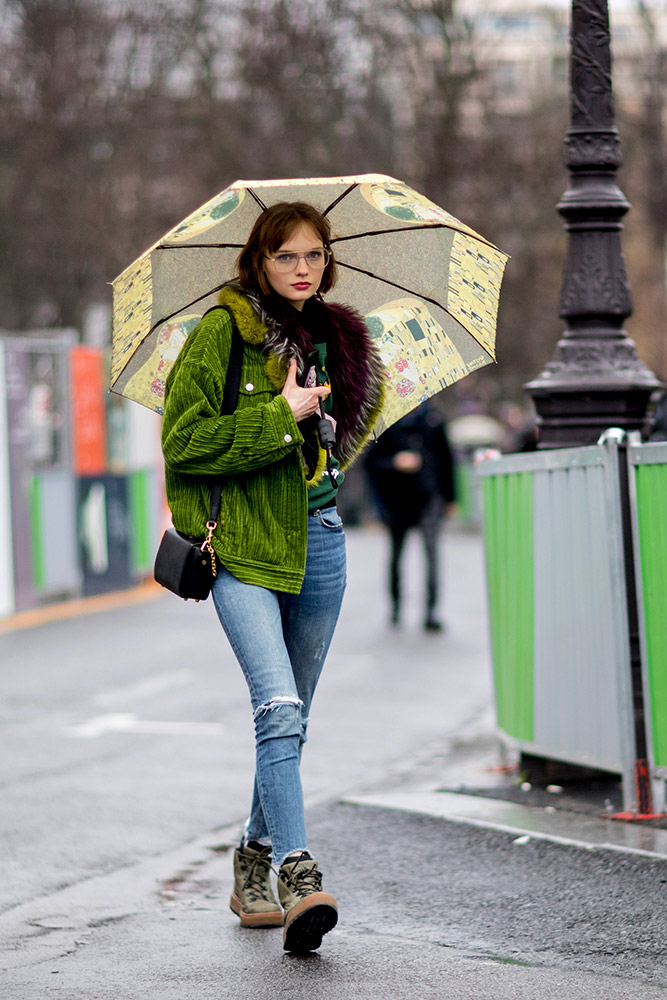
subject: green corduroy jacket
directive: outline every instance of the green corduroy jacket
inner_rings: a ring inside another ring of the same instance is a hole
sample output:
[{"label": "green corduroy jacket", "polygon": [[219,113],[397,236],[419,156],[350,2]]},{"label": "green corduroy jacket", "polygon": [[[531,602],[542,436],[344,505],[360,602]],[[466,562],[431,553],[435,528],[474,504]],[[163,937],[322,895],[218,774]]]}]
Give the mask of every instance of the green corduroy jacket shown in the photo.
[{"label": "green corduroy jacket", "polygon": [[[298,594],[304,577],[307,539],[307,484],[300,448],[305,440],[281,391],[287,372],[287,359],[274,336],[251,299],[238,286],[228,285],[221,292],[220,303],[232,309],[244,347],[238,404],[234,414],[220,416],[232,337],[232,323],[226,310],[216,309],[205,315],[189,337],[167,378],[162,433],[167,498],[176,530],[193,537],[203,537],[209,515],[211,483],[223,482],[220,514],[212,542],[222,564],[242,582]],[[381,407],[384,393],[382,363],[361,317],[342,306],[329,306],[327,314],[335,318],[339,363],[331,386],[340,407],[337,437],[342,469],[353,460],[367,441]],[[315,485],[325,470],[326,456],[320,447],[320,459],[309,485]]]},{"label": "green corduroy jacket", "polygon": [[295,594],[300,590],[305,566],[306,544],[307,490],[299,448],[304,441],[289,406],[267,374],[267,357],[261,346],[266,329],[246,298],[230,291],[224,302],[232,307],[245,346],[237,409],[233,415],[220,416],[233,327],[226,310],[215,310],[205,316],[187,340],[167,379],[162,434],[167,498],[176,529],[191,536],[204,536],[210,502],[210,483],[223,479],[221,510],[213,541],[219,560],[241,581]]}]

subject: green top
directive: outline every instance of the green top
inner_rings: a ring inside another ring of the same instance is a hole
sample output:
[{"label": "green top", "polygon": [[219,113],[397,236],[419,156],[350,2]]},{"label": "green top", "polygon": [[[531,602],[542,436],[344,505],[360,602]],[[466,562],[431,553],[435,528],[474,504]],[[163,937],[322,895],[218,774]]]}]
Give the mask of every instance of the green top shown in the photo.
[{"label": "green top", "polygon": [[[308,511],[312,512],[331,503],[331,501],[336,499],[338,491],[345,477],[336,458],[332,456],[330,462],[330,466],[336,486],[332,483],[331,478],[327,472],[322,475],[317,484],[308,490]],[[327,347],[326,343],[318,343],[314,345],[319,361],[317,372],[317,379],[318,385],[331,384],[326,368],[326,361]],[[322,407],[325,413],[331,413],[333,405],[332,393],[323,400]]]}]

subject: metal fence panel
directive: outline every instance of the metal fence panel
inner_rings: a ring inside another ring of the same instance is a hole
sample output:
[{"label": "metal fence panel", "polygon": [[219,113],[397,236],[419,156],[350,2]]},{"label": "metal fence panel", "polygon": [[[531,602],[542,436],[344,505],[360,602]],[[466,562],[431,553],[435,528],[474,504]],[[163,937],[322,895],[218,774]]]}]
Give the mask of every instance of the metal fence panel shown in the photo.
[{"label": "metal fence panel", "polygon": [[[482,481],[486,556],[489,573],[490,622],[500,729],[524,750],[545,757],[619,772],[623,777],[625,809],[634,809],[634,731],[617,445],[612,440],[605,445],[508,456],[482,463],[479,470]],[[524,709],[522,717],[533,724],[521,727],[505,702],[510,691],[519,703],[532,701],[532,713]],[[511,633],[532,637],[532,651],[524,654]]]},{"label": "metal fence panel", "polygon": [[614,454],[598,448],[589,451],[590,462],[571,466],[565,457],[562,467],[536,471],[534,483],[535,579],[535,740],[543,748],[551,748],[558,757],[623,773],[632,758],[630,668],[627,632],[620,508]]}]

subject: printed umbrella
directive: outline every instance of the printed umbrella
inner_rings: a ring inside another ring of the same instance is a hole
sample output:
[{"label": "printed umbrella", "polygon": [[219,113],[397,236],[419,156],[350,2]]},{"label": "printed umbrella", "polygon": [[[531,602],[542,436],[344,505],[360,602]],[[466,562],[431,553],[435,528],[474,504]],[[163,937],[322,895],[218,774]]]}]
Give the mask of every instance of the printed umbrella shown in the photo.
[{"label": "printed umbrella", "polygon": [[376,429],[377,434],[429,397],[473,371],[495,360],[495,335],[500,285],[508,256],[457,219],[402,182],[381,174],[346,177],[264,181],[237,181],[187,217],[119,275],[114,284],[111,389],[161,413],[166,375],[185,341],[203,313],[214,304],[222,284],[233,277],[235,260],[261,210],[279,201],[306,201],[326,214],[332,225],[332,246],[340,275],[332,297],[361,311],[382,355],[387,381],[386,403]]}]

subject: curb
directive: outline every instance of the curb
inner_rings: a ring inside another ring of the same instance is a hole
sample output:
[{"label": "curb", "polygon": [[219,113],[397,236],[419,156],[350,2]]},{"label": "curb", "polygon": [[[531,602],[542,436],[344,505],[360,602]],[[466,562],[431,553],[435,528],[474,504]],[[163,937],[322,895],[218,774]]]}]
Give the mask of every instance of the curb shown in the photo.
[{"label": "curb", "polygon": [[129,589],[83,598],[74,599],[19,612],[0,620],[0,635],[85,615],[114,609],[155,599],[165,590],[152,580],[148,580]]},{"label": "curb", "polygon": [[497,799],[467,794],[464,789],[460,792],[398,791],[366,795],[345,796],[341,801],[351,805],[388,809],[425,815],[445,821],[478,827],[508,834],[516,838],[514,843],[522,845],[534,839],[586,850],[605,850],[637,855],[657,860],[667,860],[667,830],[644,827],[633,823],[516,804]]}]

